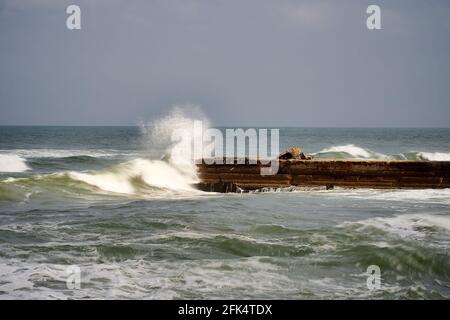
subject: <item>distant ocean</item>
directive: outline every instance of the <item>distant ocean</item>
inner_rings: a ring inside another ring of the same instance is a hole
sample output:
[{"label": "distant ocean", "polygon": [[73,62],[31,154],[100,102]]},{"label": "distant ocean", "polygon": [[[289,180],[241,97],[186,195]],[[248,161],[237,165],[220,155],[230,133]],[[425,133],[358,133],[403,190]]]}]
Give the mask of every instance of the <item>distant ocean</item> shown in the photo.
[{"label": "distant ocean", "polygon": [[[160,160],[168,145],[140,127],[0,127],[0,299],[130,298],[171,299],[255,298],[262,299],[371,298],[375,299],[450,298],[450,189],[432,190],[308,189],[291,192],[280,190],[242,194],[216,194],[197,191],[191,185],[196,179],[194,170]],[[334,158],[450,160],[450,129],[298,128],[280,128],[281,149],[298,144],[308,153],[318,158]],[[81,290],[67,289],[65,270],[68,265],[78,265],[81,270]],[[371,265],[378,265],[381,271],[381,286],[379,290],[368,290],[366,269]]]}]

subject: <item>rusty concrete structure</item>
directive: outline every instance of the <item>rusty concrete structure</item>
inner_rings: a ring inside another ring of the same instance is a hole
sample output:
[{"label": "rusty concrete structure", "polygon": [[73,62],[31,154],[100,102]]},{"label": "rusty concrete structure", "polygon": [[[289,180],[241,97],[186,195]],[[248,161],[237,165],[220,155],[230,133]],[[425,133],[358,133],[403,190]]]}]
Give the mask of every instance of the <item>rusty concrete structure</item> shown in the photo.
[{"label": "rusty concrete structure", "polygon": [[400,160],[323,160],[313,159],[309,160],[299,159],[279,159],[279,171],[274,175],[264,176],[260,174],[260,170],[263,165],[259,162],[255,164],[248,164],[248,158],[246,164],[219,164],[206,164],[205,161],[197,165],[200,182],[196,185],[200,190],[216,192],[227,192],[246,191],[265,188],[310,187],[323,186],[329,188],[335,187],[362,188],[395,188],[416,189],[439,188],[450,188],[450,161],[422,161]]}]

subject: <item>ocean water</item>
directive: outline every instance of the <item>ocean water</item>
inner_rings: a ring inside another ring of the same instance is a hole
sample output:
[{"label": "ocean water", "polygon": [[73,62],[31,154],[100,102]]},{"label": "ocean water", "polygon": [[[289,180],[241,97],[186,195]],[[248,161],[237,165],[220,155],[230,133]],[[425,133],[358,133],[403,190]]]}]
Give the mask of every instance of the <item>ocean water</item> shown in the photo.
[{"label": "ocean water", "polygon": [[[104,298],[183,299],[244,298],[271,299],[417,299],[450,299],[450,190],[415,190],[325,189],[275,190],[242,194],[216,194],[197,191],[191,185],[197,179],[190,163],[159,160],[171,147],[167,142],[167,133],[174,123],[166,120],[149,128],[133,127],[0,127],[0,299],[40,299]],[[450,160],[450,129],[290,128],[280,128],[282,148],[299,143],[306,152],[321,158],[334,158]],[[81,269],[81,289],[68,289],[66,268],[72,264]],[[377,265],[381,271],[381,286],[371,291],[367,285],[367,267]]]}]

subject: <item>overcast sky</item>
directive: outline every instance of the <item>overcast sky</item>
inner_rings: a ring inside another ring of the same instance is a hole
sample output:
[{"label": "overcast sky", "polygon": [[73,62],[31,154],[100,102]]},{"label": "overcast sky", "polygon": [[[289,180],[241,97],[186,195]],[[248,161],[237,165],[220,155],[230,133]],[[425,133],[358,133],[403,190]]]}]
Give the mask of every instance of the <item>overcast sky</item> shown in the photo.
[{"label": "overcast sky", "polygon": [[[450,127],[450,0],[363,1],[217,0],[0,0],[0,125],[136,125],[141,120],[150,120],[178,104],[198,104],[214,125],[240,126],[351,126]],[[82,9],[82,30],[71,31],[66,28],[66,6],[77,3]],[[366,27],[366,9],[369,4],[380,4],[382,29],[370,31]]]}]

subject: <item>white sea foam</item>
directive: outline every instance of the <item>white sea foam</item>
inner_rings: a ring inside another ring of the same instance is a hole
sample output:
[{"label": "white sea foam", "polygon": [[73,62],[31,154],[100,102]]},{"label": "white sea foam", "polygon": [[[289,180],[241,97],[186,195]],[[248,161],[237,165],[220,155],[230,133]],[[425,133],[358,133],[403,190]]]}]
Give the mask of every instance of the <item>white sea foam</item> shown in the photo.
[{"label": "white sea foam", "polygon": [[339,226],[359,225],[364,228],[369,227],[374,227],[385,231],[400,237],[407,238],[407,237],[420,238],[425,237],[427,233],[434,229],[438,229],[450,232],[450,215],[423,214],[404,214],[391,217],[381,217],[373,218],[356,222],[347,222]]},{"label": "white sea foam", "polygon": [[108,170],[88,173],[82,172],[70,172],[69,176],[74,179],[84,182],[106,191],[118,193],[132,194],[140,192],[139,182],[151,187],[167,189],[178,191],[192,191],[196,190],[190,185],[197,181],[194,173],[181,170],[167,162],[157,160],[135,159],[130,161],[113,167]]},{"label": "white sea foam", "polygon": [[344,157],[351,158],[367,158],[365,159],[374,158],[382,158],[386,157],[385,155],[368,150],[361,147],[356,146],[352,144],[347,144],[349,145],[334,146],[324,149],[312,155],[325,156],[328,154],[332,154],[333,155],[337,153],[343,154]]},{"label": "white sea foam", "polygon": [[318,158],[322,158],[361,159],[385,159],[387,160],[398,159],[407,160],[405,159],[414,160],[444,161],[450,161],[450,153],[444,152],[432,152],[418,151],[404,152],[392,155],[388,155],[357,146],[353,144],[348,144],[346,145],[342,145],[325,148],[316,153],[312,153]]},{"label": "white sea foam", "polygon": [[23,172],[29,170],[29,168],[26,163],[26,159],[14,154],[0,154],[0,172]]},{"label": "white sea foam", "polygon": [[418,155],[419,157],[425,159],[423,160],[438,161],[450,161],[450,153],[436,152],[418,152]]},{"label": "white sea foam", "polygon": [[332,148],[325,149],[321,152],[343,152],[347,153],[352,156],[358,157],[362,157],[367,158],[371,156],[371,153],[364,149],[351,144],[348,145],[331,147]]},{"label": "white sea foam", "polygon": [[[198,181],[196,174],[196,167],[192,159],[188,155],[192,154],[186,150],[186,148],[191,148],[190,144],[172,141],[172,134],[174,130],[181,129],[192,130],[195,119],[187,115],[186,110],[176,106],[167,116],[142,127],[142,131],[147,139],[148,147],[153,150],[160,150],[159,158],[162,155],[169,155],[164,161],[160,160],[153,160],[138,158],[99,172],[73,172],[69,173],[70,177],[84,182],[97,187],[105,191],[128,194],[134,194],[142,191],[142,183],[146,186],[177,191],[184,191],[197,192],[191,185]],[[208,123],[205,119],[202,123]]]},{"label": "white sea foam", "polygon": [[434,202],[436,201],[441,202],[445,202],[450,203],[450,189],[434,189],[416,190],[391,190],[389,191],[379,190],[376,192],[372,191],[368,198],[373,199],[384,200],[388,200],[397,201],[395,200],[403,201],[430,202]]},{"label": "white sea foam", "polygon": [[[160,158],[163,155],[170,157],[170,161],[178,167],[185,167],[182,169],[192,171],[196,169],[192,157],[192,142],[196,140],[202,139],[202,132],[196,132],[193,130],[195,121],[201,121],[205,131],[209,126],[209,122],[203,114],[198,106],[192,105],[187,105],[183,106],[176,106],[165,116],[155,121],[141,125],[141,130],[146,142],[146,148],[153,151],[158,150]],[[192,136],[192,141],[179,141],[174,141],[172,135],[176,132],[189,132]]]},{"label": "white sea foam", "polygon": [[356,189],[348,191],[349,192],[344,191],[348,196],[370,200],[397,201],[421,202],[432,203],[443,203],[450,204],[450,189],[416,189],[394,190],[390,190]]},{"label": "white sea foam", "polygon": [[[248,297],[269,297],[275,294],[284,297],[288,297],[298,291],[291,279],[286,275],[280,273],[280,267],[265,261],[259,257],[248,257],[230,260],[206,259],[187,261],[158,261],[128,260],[120,262],[96,263],[79,263],[82,271],[82,285],[89,288],[89,298],[106,299],[171,299],[180,298],[180,292],[195,292],[195,297],[224,298],[231,298],[237,294]],[[67,265],[38,263],[29,261],[25,262],[13,259],[9,259],[7,263],[1,259],[2,271],[0,278],[0,290],[6,292],[1,298],[8,299],[81,299],[86,298],[86,290],[66,290],[67,272]],[[53,282],[60,285],[60,289],[50,285]]]}]

